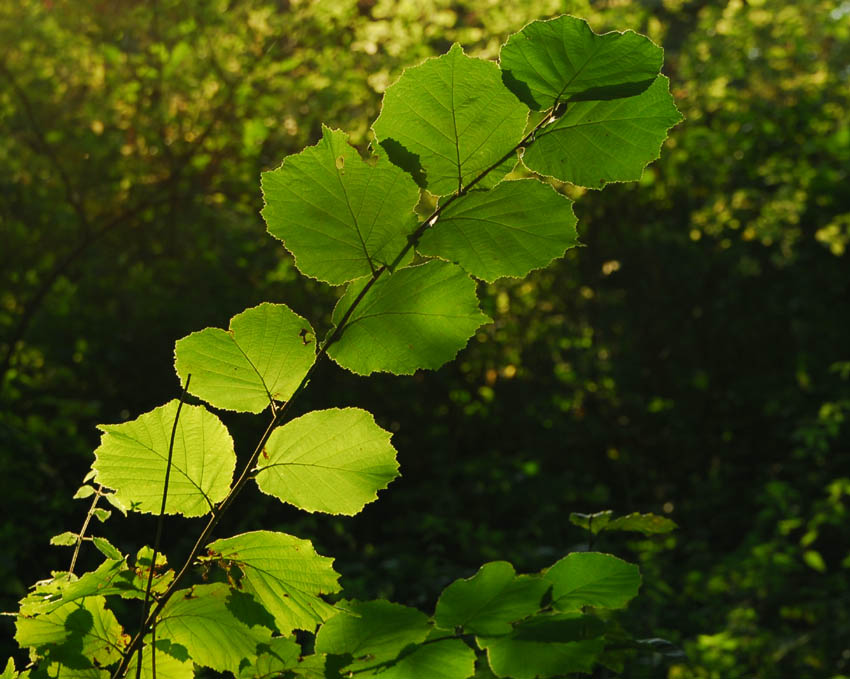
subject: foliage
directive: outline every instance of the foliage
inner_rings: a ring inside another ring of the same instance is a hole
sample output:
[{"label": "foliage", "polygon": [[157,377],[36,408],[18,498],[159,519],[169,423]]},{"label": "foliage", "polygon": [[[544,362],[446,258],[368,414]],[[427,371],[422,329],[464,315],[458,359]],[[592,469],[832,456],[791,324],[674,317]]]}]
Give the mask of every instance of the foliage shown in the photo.
[{"label": "foliage", "polygon": [[[847,359],[846,265],[848,64],[850,17],[844,4],[821,0],[796,5],[780,0],[602,0],[324,2],[255,0],[92,4],[29,0],[0,7],[3,70],[0,74],[0,359],[14,345],[0,391],[0,473],[9,480],[0,499],[0,608],[11,611],[35,573],[69,566],[63,548],[46,548],[47,538],[82,520],[93,496],[68,503],[97,443],[95,423],[124,421],[174,398],[173,339],[205,326],[227,327],[230,316],[266,300],[283,301],[324,328],[337,295],[295,274],[290,257],[261,237],[256,175],[322,137],[321,122],[347,130],[362,152],[382,94],[404,67],[463,43],[468,54],[494,58],[511,32],[532,19],[566,12],[586,17],[598,32],[630,26],[662,45],[675,99],[687,118],[637,185],[610,185],[603,193],[558,187],[576,201],[582,246],[544,270],[478,287],[482,309],[495,323],[481,327],[460,358],[428,376],[358,378],[324,367],[300,399],[305,409],[361,405],[393,436],[405,476],[355,518],[300,513],[259,499],[241,501],[221,527],[233,535],[262,525],[312,538],[319,553],[334,554],[348,597],[383,597],[427,609],[452,579],[470,576],[483,561],[510,560],[520,572],[535,572],[582,543],[639,560],[646,584],[622,622],[644,638],[659,634],[687,647],[687,660],[653,643],[654,655],[625,664],[624,677],[791,676],[812,679],[847,674],[847,526],[829,489],[846,474],[848,384],[831,365]],[[678,538],[606,531],[585,541],[567,514],[610,508],[619,516],[647,510],[675,519],[684,529]],[[123,552],[149,539],[150,524],[131,515],[98,527]],[[219,414],[238,443],[263,433],[248,417]],[[192,531],[164,531],[169,553],[184,554],[192,547]],[[0,656],[11,651],[12,622],[3,617]],[[99,551],[82,549],[79,568],[95,568]],[[826,571],[808,567],[806,552],[818,552]]]},{"label": "foliage", "polygon": [[[598,65],[593,49],[582,56],[589,73],[597,73],[599,88],[589,79],[579,102],[569,86],[578,78],[569,57],[589,37],[587,22],[567,15],[523,28],[525,53],[538,62],[552,44],[535,39],[543,24],[564,37],[560,89],[540,118],[528,123],[529,110],[503,83],[498,64],[466,56],[457,43],[443,56],[407,70],[389,90],[374,129],[379,156],[364,162],[343,133],[324,128],[322,141],[262,177],[269,231],[283,240],[302,274],[334,284],[350,283],[331,316],[333,325],[320,343],[309,323],[283,305],[262,304],[233,317],[228,332],[207,329],[178,341],[174,354],[184,396],[126,423],[105,426],[88,485],[77,495],[94,497],[87,519],[73,542],[75,550],[70,568],[33,587],[16,617],[16,641],[29,650],[30,664],[14,677],[71,676],[124,677],[134,663],[136,675],[155,674],[157,654],[167,657],[160,670],[183,677],[195,665],[247,677],[264,675],[273,642],[288,659],[271,671],[295,675],[355,673],[373,676],[467,679],[481,664],[499,676],[521,679],[590,671],[605,660],[602,653],[622,645],[619,627],[611,637],[603,613],[625,607],[640,588],[639,568],[605,553],[571,553],[537,574],[517,576],[509,563],[487,564],[477,577],[451,585],[433,620],[413,609],[385,601],[332,603],[323,598],[341,591],[332,559],[317,554],[311,542],[282,532],[257,530],[210,542],[211,534],[251,478],[265,492],[306,511],[355,515],[398,475],[391,439],[368,412],[355,408],[316,410],[291,420],[289,412],[321,359],[327,356],[354,373],[407,373],[448,363],[488,317],[478,310],[474,279],[461,266],[446,260],[462,243],[474,262],[486,261],[492,279],[516,273],[516,262],[498,256],[524,234],[535,244],[536,179],[515,182],[512,193],[523,210],[489,211],[506,200],[497,185],[540,144],[555,152],[546,138],[575,108],[600,102],[607,130],[620,137],[605,106],[620,101],[623,130],[635,117],[650,135],[634,138],[632,147],[645,162],[656,156],[669,128],[681,120],[660,70],[659,48],[630,32],[607,37],[608,46],[623,40],[626,62],[640,64],[625,71],[604,52]],[[146,552],[147,579],[129,576],[128,556],[104,541],[105,564],[79,577],[74,574],[77,556],[103,491],[116,508],[160,515],[152,551]],[[211,405],[250,413],[270,409],[272,420],[234,481],[234,443],[224,423],[202,405],[183,404],[188,393],[205,399]],[[185,563],[173,574],[159,557],[163,515],[209,516]],[[556,248],[527,247],[526,267],[540,268],[576,242],[571,200],[547,190],[544,195],[563,219],[566,238],[550,235]],[[585,160],[594,175],[623,180],[614,143],[597,138],[598,154]],[[455,227],[461,214],[514,233],[500,242],[498,229],[487,233],[493,243],[481,249]],[[145,600],[137,633],[126,632],[108,603],[128,596]],[[425,231],[441,232],[444,211],[451,228],[430,245],[433,258],[419,263],[413,254]],[[414,180],[441,201],[427,217],[416,218],[419,193]],[[218,566],[215,583],[190,582],[195,559],[204,564],[203,580]],[[653,93],[654,114],[643,116],[645,93]],[[448,208],[472,198],[464,214]],[[516,71],[509,77],[513,87],[526,87]],[[497,588],[490,586],[493,569],[499,569]],[[302,646],[294,665],[292,641]],[[291,637],[296,629],[314,637]],[[654,70],[656,79],[637,79]]]}]

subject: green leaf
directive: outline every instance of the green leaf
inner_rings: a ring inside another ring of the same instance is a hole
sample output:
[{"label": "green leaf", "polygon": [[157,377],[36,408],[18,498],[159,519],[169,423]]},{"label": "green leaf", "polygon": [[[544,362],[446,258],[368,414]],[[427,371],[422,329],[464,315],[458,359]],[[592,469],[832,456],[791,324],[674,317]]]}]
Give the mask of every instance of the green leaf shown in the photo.
[{"label": "green leaf", "polygon": [[14,658],[10,657],[7,661],[6,665],[3,671],[0,675],[0,679],[14,679],[17,673],[15,666]]},{"label": "green leaf", "polygon": [[49,612],[33,617],[18,616],[15,638],[21,646],[38,649],[41,654],[49,653],[51,659],[75,667],[90,667],[92,660],[99,665],[107,665],[117,661],[127,640],[120,625],[112,612],[105,608],[106,599],[102,596],[91,596],[68,602]]},{"label": "green leaf", "polygon": [[544,572],[544,577],[553,587],[552,595],[554,608],[564,611],[577,610],[585,606],[608,608],[622,608],[637,594],[641,583],[639,568],[611,555],[593,552],[578,552],[567,555]]},{"label": "green leaf", "polygon": [[[124,598],[143,599],[150,573],[153,554],[152,547],[144,546],[137,551],[133,569],[121,574],[121,582],[116,584],[123,587],[120,595]],[[151,581],[151,591],[154,596],[164,593],[171,583],[175,575],[174,570],[166,568],[167,562],[165,555],[158,553],[154,569],[154,575]]]},{"label": "green leaf", "polygon": [[430,626],[427,616],[416,609],[382,600],[362,602],[358,601],[340,602],[337,606],[343,611],[326,622],[317,633],[315,647],[317,652],[352,656],[353,662],[345,667],[345,671],[359,671],[395,659],[404,648],[411,644],[419,644],[428,636]]},{"label": "green leaf", "polygon": [[827,568],[825,561],[819,552],[814,550],[805,550],[802,556],[805,563],[811,568],[820,573],[826,572]]},{"label": "green leaf", "polygon": [[[194,675],[194,664],[189,656],[187,649],[181,645],[172,643],[167,639],[157,639],[155,664],[152,655],[152,648],[148,637],[143,649],[141,669],[141,679],[192,679]],[[135,679],[138,659],[138,653],[134,653],[125,676],[129,679]]]},{"label": "green leaf", "polygon": [[50,538],[49,544],[56,546],[72,546],[76,544],[79,535],[69,531],[67,531]]},{"label": "green leaf", "polygon": [[97,549],[108,559],[117,560],[123,560],[124,556],[120,551],[105,538],[96,536],[92,538],[92,542]]},{"label": "green leaf", "polygon": [[[431,261],[424,264],[399,270],[390,276],[380,278],[366,294],[350,318],[340,339],[330,346],[328,353],[339,365],[357,374],[366,375],[378,371],[412,375],[417,369],[436,369],[453,358],[479,326],[490,321],[478,308],[474,281],[459,267],[441,261]],[[337,324],[368,281],[362,279],[352,283],[334,309],[333,322]]]},{"label": "green leaf", "polygon": [[494,673],[502,678],[508,676],[514,679],[533,679],[537,677],[560,676],[575,672],[591,672],[596,661],[604,649],[606,643],[600,636],[604,631],[604,625],[597,619],[590,616],[548,615],[535,617],[521,624],[508,636],[484,638],[477,637],[478,645],[486,649],[489,663]]},{"label": "green leaf", "polygon": [[72,499],[83,499],[89,497],[95,493],[95,489],[91,486],[86,484],[79,487],[75,493]]},{"label": "green leaf", "polygon": [[129,572],[126,563],[122,557],[121,559],[107,559],[96,570],[88,572],[79,577],[66,573],[57,574],[54,578],[36,583],[34,588],[20,603],[20,613],[25,616],[30,616],[52,612],[69,603],[95,595],[103,596],[121,593],[125,587],[120,581],[121,576]]},{"label": "green leaf", "polygon": [[237,676],[241,679],[263,679],[267,677],[279,675],[297,665],[301,651],[301,647],[294,639],[282,637],[273,637],[267,646],[260,647],[256,660],[241,667]]},{"label": "green leaf", "polygon": [[543,110],[565,101],[604,100],[637,95],[646,89],[658,74],[663,62],[663,50],[646,37],[632,31],[607,33],[600,35],[593,32],[585,20],[565,15],[548,21],[534,21],[510,38],[500,51],[500,62],[506,85],[532,109]]},{"label": "green leaf", "polygon": [[[246,605],[244,600],[248,595],[232,589],[223,583],[195,586],[175,592],[162,611],[157,626],[157,636],[185,647],[194,662],[221,672],[228,671],[237,674],[242,661],[255,662],[258,644],[268,644],[271,637],[271,630],[263,624],[263,617]],[[257,603],[252,601],[253,607],[262,610]]]},{"label": "green leaf", "polygon": [[94,516],[98,521],[102,523],[108,520],[111,515],[111,511],[103,508],[94,508],[92,511],[92,516]]},{"label": "green leaf", "polygon": [[611,520],[604,529],[607,531],[629,531],[638,532],[646,535],[663,534],[668,533],[674,530],[678,527],[676,523],[668,518],[649,513],[643,514],[637,513],[633,513],[628,515]]},{"label": "green leaf", "polygon": [[405,654],[396,662],[372,669],[354,676],[361,677],[373,677],[383,679],[466,679],[475,673],[475,652],[461,640],[450,639],[416,648]]},{"label": "green leaf", "polygon": [[333,514],[355,515],[368,503],[377,499],[377,491],[385,488],[398,474],[398,464],[395,458],[395,450],[390,443],[391,434],[378,426],[369,412],[355,408],[315,411],[291,421],[273,432],[258,463],[256,482],[261,491],[309,512],[318,511]]},{"label": "green leaf", "polygon": [[318,144],[286,158],[280,168],[262,174],[262,187],[265,203],[262,213],[271,234],[281,240],[294,257],[296,265],[303,274],[336,285],[369,274],[382,265],[391,263],[406,244],[407,235],[416,229],[417,224],[414,209],[419,199],[419,189],[406,173],[379,157],[375,166],[362,160],[357,150],[348,144],[348,134],[323,127],[323,138]]},{"label": "green leaf", "polygon": [[[98,483],[115,489],[115,495],[134,510],[145,513],[158,513],[161,505],[171,432],[178,407],[178,400],[172,401],[127,423],[98,426],[104,432],[93,467],[97,472]],[[209,512],[213,505],[223,500],[229,491],[236,460],[231,437],[218,418],[201,407],[183,404],[175,438],[167,502],[165,513],[199,517]]]},{"label": "green leaf", "polygon": [[569,104],[563,116],[540,130],[523,155],[523,163],[532,171],[564,181],[591,188],[602,188],[606,183],[639,180],[645,166],[659,157],[661,145],[666,138],[668,130],[682,120],[669,91],[668,78],[659,75],[654,83],[642,93],[636,96],[608,101],[577,102]]},{"label": "green leaf", "polygon": [[604,530],[610,521],[613,514],[613,510],[604,510],[604,511],[588,514],[574,512],[569,515],[569,522],[591,532],[593,536]]},{"label": "green leaf", "polygon": [[435,610],[435,621],[438,626],[449,629],[461,627],[468,633],[486,636],[492,636],[509,633],[512,628],[511,623],[531,615],[540,609],[542,599],[550,584],[541,578],[532,576],[517,576],[512,565],[508,561],[486,563],[472,578],[458,580],[449,585],[440,596]]},{"label": "green leaf", "polygon": [[[106,493],[103,492],[101,496],[105,498],[109,504],[119,511],[125,516],[127,515],[128,508],[126,504],[116,497],[115,492],[110,492]],[[93,469],[90,473],[94,474],[96,473]]]},{"label": "green leaf", "polygon": [[336,613],[336,609],[319,598],[318,594],[329,594],[339,591],[338,574],[332,568],[333,559],[318,555],[310,542],[282,533],[267,531],[255,531],[229,538],[218,540],[209,545],[210,556],[218,556],[238,566],[243,574],[243,583],[273,616],[279,632],[286,637],[294,629],[314,630],[316,625]]},{"label": "green leaf", "polygon": [[572,210],[572,201],[554,190],[551,186],[533,179],[503,182],[490,191],[473,191],[448,206],[441,214],[437,223],[423,234],[417,249],[424,255],[440,257],[457,263],[472,275],[489,282],[505,276],[524,277],[532,270],[544,267],[577,244],[576,218]]},{"label": "green leaf", "polygon": [[503,84],[498,66],[494,63],[466,56],[456,43],[447,54],[405,70],[400,79],[385,91],[382,111],[372,127],[381,146],[395,163],[412,173],[422,186],[435,195],[446,195],[466,186],[483,172],[506,159],[477,186],[483,188],[495,185],[516,164],[512,151],[523,136],[528,110]]},{"label": "green leaf", "polygon": [[289,399],[316,359],[315,336],[311,324],[284,305],[265,303],[244,311],[231,319],[228,332],[218,328],[208,328],[191,334],[175,343],[175,367],[183,386],[187,377],[191,373],[190,392],[218,408],[247,412],[259,413],[269,406],[272,401],[284,401]]}]

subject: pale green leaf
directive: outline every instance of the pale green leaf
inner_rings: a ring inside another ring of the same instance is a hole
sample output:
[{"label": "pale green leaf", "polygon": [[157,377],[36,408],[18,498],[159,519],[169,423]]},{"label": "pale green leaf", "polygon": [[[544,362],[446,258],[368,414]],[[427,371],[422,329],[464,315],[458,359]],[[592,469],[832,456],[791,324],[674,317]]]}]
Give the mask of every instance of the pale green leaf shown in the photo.
[{"label": "pale green leaf", "polygon": [[544,573],[544,578],[553,585],[552,596],[554,607],[562,611],[577,610],[585,606],[608,608],[621,608],[637,595],[641,583],[640,568],[611,555],[593,552],[576,552],[568,555],[556,563]]},{"label": "pale green leaf", "polygon": [[500,62],[506,85],[532,109],[542,110],[564,101],[611,99],[639,94],[651,84],[659,72],[663,62],[663,50],[646,37],[630,31],[595,34],[583,19],[565,15],[548,21],[534,21],[510,38],[500,51]]},{"label": "pale green leaf", "polygon": [[[118,498],[116,496],[114,492],[109,492],[107,493],[103,493],[101,496],[105,498],[109,504],[119,511],[126,517],[128,509],[127,505]],[[90,473],[94,474],[96,473],[93,469]]]},{"label": "pale green leaf", "polygon": [[606,643],[600,636],[605,629],[599,620],[588,616],[552,615],[533,618],[519,625],[510,635],[477,639],[479,646],[486,649],[489,663],[493,671],[497,676],[515,679],[532,679],[536,677],[561,676],[576,672],[591,672]]},{"label": "pale green leaf", "polygon": [[[265,620],[256,609],[263,609],[246,594],[232,589],[223,583],[196,586],[175,592],[162,611],[157,626],[157,636],[185,647],[194,662],[221,672],[228,671],[237,674],[242,661],[255,662],[258,645],[268,643],[271,637],[271,630],[263,624]],[[250,599],[250,604],[246,605],[245,598]]]},{"label": "pale green leaf", "polygon": [[92,516],[102,523],[108,520],[111,516],[111,511],[103,508],[94,508],[92,511]]},{"label": "pale green leaf", "polygon": [[[142,652],[141,679],[192,679],[194,675],[194,664],[191,659],[186,648],[167,639],[156,639],[156,656],[154,660],[150,640],[148,636]],[[138,653],[134,653],[125,676],[129,679],[135,679],[137,669]]]},{"label": "pale green leaf", "polygon": [[86,484],[79,487],[75,493],[72,499],[84,499],[89,497],[95,493],[95,489],[91,486]]},{"label": "pale green leaf", "polygon": [[528,110],[503,84],[498,66],[494,63],[466,56],[456,43],[447,54],[405,70],[400,79],[385,92],[381,114],[373,125],[378,141],[394,163],[408,170],[424,188],[437,195],[447,195],[465,187],[482,173],[501,162],[500,166],[478,184],[481,188],[495,185],[516,164],[512,151],[523,136]]},{"label": "pale green leaf", "polygon": [[[358,374],[368,375],[374,372],[390,372],[396,374],[412,374],[418,369],[436,369],[453,358],[462,349],[478,327],[491,320],[478,309],[474,281],[459,267],[441,261],[431,261],[424,264],[399,270],[390,276],[381,277],[366,294],[350,318],[340,339],[330,346],[328,353],[339,365]],[[362,279],[352,283],[334,309],[333,322],[337,324],[368,281]]]},{"label": "pale green leaf", "polygon": [[0,674],[0,679],[14,679],[17,673],[15,666],[14,658],[10,657],[8,659],[2,674]]},{"label": "pale green leaf", "polygon": [[[161,505],[172,428],[178,407],[178,400],[172,401],[127,423],[99,426],[104,433],[93,464],[99,484],[115,489],[115,495],[134,510],[145,513],[158,513]],[[201,406],[184,405],[181,411],[174,444],[172,465],[165,513],[199,517],[209,512],[213,505],[223,500],[229,491],[236,460],[231,437],[219,419]]]},{"label": "pale green leaf", "polygon": [[323,127],[323,138],[318,144],[286,158],[280,168],[262,174],[262,187],[265,203],[262,213],[271,234],[280,239],[295,258],[296,265],[303,274],[333,284],[341,284],[370,273],[384,264],[390,264],[406,244],[406,238],[417,226],[414,210],[419,198],[418,187],[406,173],[382,158],[374,165],[365,162],[356,150],[348,144],[348,136],[343,132]]},{"label": "pale green leaf", "polygon": [[391,434],[378,426],[367,411],[355,408],[314,411],[289,422],[272,433],[259,460],[256,481],[261,491],[309,512],[317,511],[333,514],[355,515],[368,503],[377,499],[377,491],[386,487],[398,474],[395,450],[390,443]]},{"label": "pale green leaf", "polygon": [[441,214],[435,225],[424,233],[417,249],[424,255],[436,256],[457,263],[472,275],[489,282],[505,276],[524,277],[532,270],[544,267],[577,244],[576,218],[572,210],[572,201],[548,185],[533,179],[503,182],[490,191],[473,191],[448,206]]},{"label": "pale green leaf", "polygon": [[590,188],[602,188],[606,183],[638,180],[647,164],[659,157],[661,145],[666,138],[668,130],[682,120],[670,93],[668,78],[660,75],[651,86],[639,95],[607,101],[591,101],[570,103],[564,115],[541,129],[522,157],[524,165],[536,173]]},{"label": "pale green leaf", "polygon": [[112,612],[105,608],[106,599],[102,596],[90,596],[66,602],[54,610],[34,617],[17,617],[15,638],[21,646],[38,649],[41,654],[48,653],[51,660],[80,667],[89,667],[93,661],[100,665],[107,665],[118,660],[127,640],[120,625]]},{"label": "pale green leaf", "polygon": [[107,539],[102,537],[95,536],[91,539],[93,544],[107,559],[118,560],[122,560],[125,556]]},{"label": "pale green leaf", "polygon": [[383,600],[339,602],[338,606],[343,611],[330,619],[320,629],[316,637],[315,647],[317,652],[352,656],[353,662],[345,667],[346,671],[360,671],[395,659],[408,645],[421,643],[428,636],[430,625],[427,616],[416,609]]},{"label": "pale green leaf", "polygon": [[607,531],[631,531],[641,533],[645,535],[664,534],[671,532],[677,528],[677,524],[668,518],[649,513],[643,514],[637,513],[634,513],[611,520],[604,528]]},{"label": "pale green leaf", "polygon": [[[153,550],[148,546],[144,546],[138,550],[134,563],[134,567],[121,575],[119,585],[123,586],[122,597],[127,598],[143,599],[150,573]],[[167,559],[162,553],[158,553],[151,583],[151,591],[154,596],[164,593],[171,583],[175,575],[173,569],[167,569]]]},{"label": "pale green leaf", "polygon": [[339,591],[338,574],[332,568],[333,559],[318,555],[310,542],[282,533],[267,531],[254,531],[229,538],[218,540],[208,546],[211,555],[220,557],[238,566],[243,574],[243,583],[273,616],[279,632],[286,637],[294,629],[313,630],[337,610],[318,597]]},{"label": "pale green leaf", "polygon": [[38,582],[33,589],[20,603],[21,615],[30,616],[52,612],[69,603],[95,595],[103,596],[121,593],[126,587],[121,577],[129,572],[124,558],[106,560],[95,570],[86,573],[79,577],[66,573],[61,573],[50,579]]},{"label": "pale green leaf", "polygon": [[289,399],[315,360],[316,347],[313,329],[307,321],[282,304],[264,303],[246,310],[231,319],[228,332],[218,328],[208,328],[191,334],[175,343],[175,368],[183,385],[190,373],[189,391],[217,408],[259,413],[269,406],[272,401],[284,401]]},{"label": "pale green leaf", "polygon": [[273,637],[267,645],[259,647],[257,657],[254,662],[244,664],[240,669],[238,675],[239,679],[263,679],[267,677],[278,676],[297,665],[301,651],[301,646],[293,639],[286,637]]},{"label": "pale green leaf", "polygon": [[466,679],[475,673],[475,652],[461,640],[450,639],[422,646],[402,655],[397,661],[354,675],[358,677],[371,677],[383,679]]},{"label": "pale green leaf", "polygon": [[76,544],[79,535],[69,531],[67,531],[50,538],[49,544],[56,546],[72,546]]},{"label": "pale green leaf", "polygon": [[435,621],[438,626],[450,629],[461,626],[465,632],[486,636],[491,636],[509,633],[512,628],[511,624],[540,610],[542,597],[551,585],[541,578],[532,576],[517,576],[512,565],[508,561],[486,563],[472,578],[455,581],[443,591],[436,606]]}]

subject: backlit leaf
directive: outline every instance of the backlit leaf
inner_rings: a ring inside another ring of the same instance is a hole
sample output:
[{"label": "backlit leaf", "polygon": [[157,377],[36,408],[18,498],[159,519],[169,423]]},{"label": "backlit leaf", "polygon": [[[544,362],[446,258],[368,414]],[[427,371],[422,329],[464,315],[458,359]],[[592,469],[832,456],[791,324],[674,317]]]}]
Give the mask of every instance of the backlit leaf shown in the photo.
[{"label": "backlit leaf", "polygon": [[640,568],[611,555],[593,552],[576,552],[568,555],[556,563],[544,573],[544,578],[553,585],[552,596],[554,607],[563,611],[578,610],[585,606],[609,608],[620,608],[637,595],[641,583]]},{"label": "backlit leaf", "polygon": [[175,346],[175,367],[183,385],[187,377],[191,373],[189,392],[218,408],[259,413],[270,405],[270,401],[287,401],[315,360],[315,337],[311,324],[284,305],[264,303],[244,311],[231,319],[228,331],[217,328],[208,328],[191,334],[178,341]]},{"label": "backlit leaf", "polygon": [[[141,670],[141,679],[191,679],[194,675],[194,664],[191,659],[186,648],[167,639],[156,639],[156,657],[153,659],[153,649],[150,644],[149,636],[143,648]],[[138,659],[138,653],[134,653],[125,676],[129,679],[135,679]]]},{"label": "backlit leaf", "polygon": [[118,660],[127,640],[120,625],[112,612],[105,608],[106,599],[102,596],[91,596],[67,602],[50,612],[32,617],[17,617],[15,638],[22,647],[38,648],[40,654],[48,653],[51,660],[78,667],[89,667],[93,661],[101,665],[107,665]]},{"label": "backlit leaf", "polygon": [[[390,276],[381,277],[366,294],[350,318],[342,337],[330,346],[328,353],[340,366],[364,376],[379,371],[397,374],[412,374],[418,369],[436,369],[452,359],[481,325],[490,321],[478,308],[474,281],[459,267],[441,261],[431,261],[424,264],[399,270]],[[366,284],[365,279],[352,283],[334,308],[333,321],[337,323]]]},{"label": "backlit leaf", "polygon": [[317,625],[336,613],[336,609],[317,595],[339,592],[338,575],[332,568],[333,559],[318,555],[310,542],[282,533],[267,531],[254,531],[229,538],[218,540],[209,545],[210,556],[219,556],[238,566],[243,574],[243,583],[273,616],[279,632],[286,637],[294,629],[313,631]]},{"label": "backlit leaf", "polygon": [[565,15],[548,21],[534,21],[510,38],[500,51],[500,62],[506,85],[531,108],[538,110],[546,109],[560,102],[584,100],[604,100],[639,94],[651,84],[659,72],[663,62],[663,50],[646,37],[630,31],[599,34],[593,32],[585,20]]},{"label": "backlit leaf", "polygon": [[121,559],[107,559],[97,569],[88,572],[79,577],[66,573],[57,574],[54,578],[36,583],[34,590],[21,600],[20,613],[28,616],[52,612],[69,603],[97,595],[103,596],[121,593],[125,588],[121,578],[129,571],[126,562]]},{"label": "backlit leaf", "polygon": [[651,86],[639,95],[607,101],[581,101],[569,104],[563,116],[540,130],[523,155],[523,163],[532,171],[564,181],[591,188],[602,188],[606,183],[639,180],[645,166],[659,157],[660,149],[669,129],[682,120],[670,93],[667,78],[659,75]]},{"label": "backlit leaf", "polygon": [[341,284],[370,273],[384,264],[390,264],[406,243],[406,236],[417,227],[413,210],[419,199],[419,189],[406,173],[380,157],[375,165],[364,162],[357,150],[348,144],[348,134],[323,127],[323,138],[318,144],[286,158],[279,169],[262,173],[262,184],[265,206],[262,212],[271,234],[280,239],[295,258],[296,266],[305,275],[333,284]]},{"label": "backlit leaf", "polygon": [[447,54],[405,70],[400,79],[385,92],[381,113],[373,126],[378,141],[395,163],[411,172],[424,188],[437,195],[452,194],[507,156],[508,160],[478,185],[482,188],[495,185],[515,165],[515,158],[510,152],[522,138],[528,110],[502,83],[499,68],[495,63],[466,56],[456,43]]},{"label": "backlit leaf", "polygon": [[[115,495],[134,510],[145,513],[160,512],[171,433],[178,406],[178,400],[172,401],[124,424],[98,426],[104,433],[93,464],[99,484],[115,489]],[[184,405],[181,411],[174,444],[173,458],[165,513],[200,516],[209,512],[213,505],[223,500],[229,490],[236,461],[232,439],[219,419],[201,406]]]},{"label": "backlit leaf", "polygon": [[[263,624],[262,617],[244,605],[243,599],[249,595],[232,589],[223,583],[195,586],[175,592],[162,611],[157,626],[157,639],[163,638],[185,647],[194,662],[221,672],[226,671],[238,673],[241,661],[254,662],[258,645],[268,643],[271,637],[271,630]],[[263,609],[254,601],[252,606]]]},{"label": "backlit leaf", "polygon": [[530,576],[517,576],[511,563],[501,561],[485,564],[472,578],[455,581],[443,591],[436,606],[435,621],[440,627],[451,629],[461,626],[465,632],[486,636],[506,634],[512,630],[511,624],[540,610],[542,597],[550,585],[541,578]]},{"label": "backlit leaf", "polygon": [[524,277],[532,270],[547,266],[554,259],[560,257],[577,243],[576,218],[572,210],[572,201],[554,190],[551,186],[532,179],[503,182],[490,191],[473,191],[448,206],[441,214],[436,224],[424,233],[417,248],[422,254],[440,257],[457,263],[472,275],[489,282],[504,276]]},{"label": "backlit leaf", "polygon": [[379,427],[369,412],[356,408],[314,411],[289,422],[272,433],[258,462],[257,484],[261,491],[307,511],[354,515],[367,503],[377,499],[377,491],[384,488],[399,474],[394,449],[390,443],[391,434]]}]

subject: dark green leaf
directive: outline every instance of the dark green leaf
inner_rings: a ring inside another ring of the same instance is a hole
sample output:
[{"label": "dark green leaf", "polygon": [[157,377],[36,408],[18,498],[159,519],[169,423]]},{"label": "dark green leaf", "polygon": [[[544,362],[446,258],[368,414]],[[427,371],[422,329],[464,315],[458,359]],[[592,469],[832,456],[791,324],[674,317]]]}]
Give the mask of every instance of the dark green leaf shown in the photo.
[{"label": "dark green leaf", "polygon": [[512,623],[536,612],[541,607],[541,599],[550,585],[541,578],[532,576],[517,576],[511,564],[507,562],[494,562],[483,565],[473,578],[455,581],[443,591],[436,606],[435,621],[438,626],[449,629],[461,627],[468,633],[489,636],[510,633]]},{"label": "dark green leaf", "polygon": [[571,200],[555,191],[552,187],[532,179],[504,182],[489,191],[473,191],[450,205],[442,212],[436,224],[424,233],[417,248],[422,254],[439,257],[457,263],[472,275],[489,282],[505,276],[525,277],[531,270],[544,267],[577,243],[576,222]]},{"label": "dark green leaf", "polygon": [[532,171],[564,181],[591,188],[602,188],[606,183],[639,180],[644,167],[659,156],[661,145],[666,138],[668,130],[682,120],[669,91],[668,78],[659,75],[654,83],[642,93],[636,96],[608,101],[577,102],[569,104],[563,116],[540,130],[523,155],[523,163]]},{"label": "dark green leaf", "polygon": [[532,109],[543,110],[565,101],[602,100],[638,95],[651,84],[659,72],[663,62],[663,50],[648,39],[631,31],[596,34],[583,19],[565,15],[548,21],[534,21],[512,36],[501,49],[500,60],[506,85]]},{"label": "dark green leaf", "polygon": [[638,567],[611,555],[593,552],[576,552],[568,555],[549,568],[544,574],[545,579],[553,585],[552,597],[555,608],[563,611],[578,610],[585,606],[608,608],[620,608],[637,595],[641,582],[640,573]]},{"label": "dark green leaf", "polygon": [[341,602],[337,605],[343,611],[326,622],[316,635],[316,652],[352,656],[353,662],[346,666],[346,671],[357,670],[375,666],[396,658],[401,651],[411,644],[418,644],[425,640],[430,630],[430,625],[426,616],[418,610],[383,600],[361,602],[357,601]]}]

